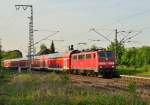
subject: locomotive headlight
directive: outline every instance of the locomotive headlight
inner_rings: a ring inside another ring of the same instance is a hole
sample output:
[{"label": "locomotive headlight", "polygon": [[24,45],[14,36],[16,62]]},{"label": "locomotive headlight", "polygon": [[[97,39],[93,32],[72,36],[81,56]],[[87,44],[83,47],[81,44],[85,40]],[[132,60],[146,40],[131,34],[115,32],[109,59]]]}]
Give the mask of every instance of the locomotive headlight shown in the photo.
[{"label": "locomotive headlight", "polygon": [[102,68],[102,66],[99,67]]},{"label": "locomotive headlight", "polygon": [[107,62],[101,62],[98,64],[103,65],[107,64],[105,63]]},{"label": "locomotive headlight", "polygon": [[114,66],[111,67],[114,68]]},{"label": "locomotive headlight", "polygon": [[114,62],[108,62],[109,65],[114,65]]}]

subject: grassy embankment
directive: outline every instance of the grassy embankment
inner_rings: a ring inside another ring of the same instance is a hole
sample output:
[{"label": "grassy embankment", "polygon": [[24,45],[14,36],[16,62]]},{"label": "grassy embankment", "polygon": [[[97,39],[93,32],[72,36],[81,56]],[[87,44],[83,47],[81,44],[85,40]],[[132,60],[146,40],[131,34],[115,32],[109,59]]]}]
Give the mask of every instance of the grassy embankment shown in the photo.
[{"label": "grassy embankment", "polygon": [[120,74],[127,75],[137,75],[146,76],[150,76],[150,65],[146,65],[142,67],[136,67],[132,66],[130,67],[122,66],[118,66],[117,69]]},{"label": "grassy embankment", "polygon": [[7,72],[3,72],[5,73],[0,73],[0,105],[148,105],[132,94],[125,94],[121,92],[120,92],[116,94],[111,94],[108,92],[101,91],[94,88],[86,87],[82,87],[74,86],[71,82],[70,78],[65,74],[60,74],[60,75],[53,73],[46,74],[46,73],[39,74],[35,74],[23,73],[19,74]]}]

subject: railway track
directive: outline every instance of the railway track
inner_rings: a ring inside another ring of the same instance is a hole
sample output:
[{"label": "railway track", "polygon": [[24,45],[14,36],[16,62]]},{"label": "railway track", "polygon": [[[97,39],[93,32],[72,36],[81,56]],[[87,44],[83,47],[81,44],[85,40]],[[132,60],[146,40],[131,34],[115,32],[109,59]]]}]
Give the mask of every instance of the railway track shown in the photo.
[{"label": "railway track", "polygon": [[[133,92],[133,94],[139,97],[140,97],[145,100],[149,100],[150,98],[150,78],[145,77],[129,76],[125,75],[121,75],[121,78],[106,79],[102,78],[93,77],[87,76],[74,75],[70,75],[71,78],[73,83],[77,85],[83,86],[81,85],[88,86],[89,86],[99,89],[113,93],[122,91],[125,92],[129,93],[130,90],[129,87],[130,84],[134,86],[135,86],[135,92]],[[131,86],[130,88],[132,88]]]}]

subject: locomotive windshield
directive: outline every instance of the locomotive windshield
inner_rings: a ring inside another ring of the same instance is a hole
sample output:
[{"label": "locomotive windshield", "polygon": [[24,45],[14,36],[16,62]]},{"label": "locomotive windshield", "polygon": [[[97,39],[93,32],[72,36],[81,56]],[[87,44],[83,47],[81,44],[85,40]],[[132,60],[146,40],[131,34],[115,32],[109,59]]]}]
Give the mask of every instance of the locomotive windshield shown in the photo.
[{"label": "locomotive windshield", "polygon": [[100,58],[109,58],[113,57],[113,53],[110,51],[106,51],[108,52],[100,52],[99,56],[100,54]]}]

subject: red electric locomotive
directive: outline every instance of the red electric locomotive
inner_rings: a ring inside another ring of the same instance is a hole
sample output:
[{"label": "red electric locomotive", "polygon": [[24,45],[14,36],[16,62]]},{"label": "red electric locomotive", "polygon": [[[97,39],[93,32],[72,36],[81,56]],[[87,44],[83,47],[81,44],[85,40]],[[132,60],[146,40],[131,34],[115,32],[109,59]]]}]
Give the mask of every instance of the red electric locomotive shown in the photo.
[{"label": "red electric locomotive", "polygon": [[112,78],[115,68],[115,59],[113,55],[112,51],[98,50],[96,51],[86,51],[78,53],[72,54],[71,59],[71,68],[74,72],[78,72],[86,74],[101,74],[105,77],[106,76],[111,76]]}]

